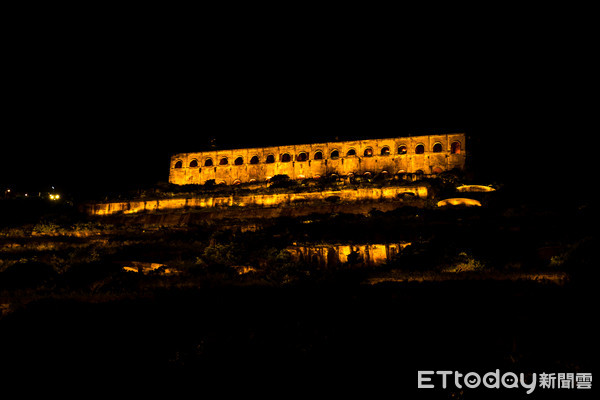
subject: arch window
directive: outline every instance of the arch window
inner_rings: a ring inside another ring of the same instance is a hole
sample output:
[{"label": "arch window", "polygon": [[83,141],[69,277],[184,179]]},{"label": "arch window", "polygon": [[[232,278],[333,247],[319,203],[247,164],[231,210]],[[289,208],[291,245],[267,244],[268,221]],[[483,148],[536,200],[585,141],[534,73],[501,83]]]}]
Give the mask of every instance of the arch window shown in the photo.
[{"label": "arch window", "polygon": [[270,154],[266,157],[266,163],[274,163],[275,161],[274,155]]},{"label": "arch window", "polygon": [[337,150],[333,150],[330,154],[330,158],[333,159],[338,159],[339,157],[339,151]]},{"label": "arch window", "polygon": [[237,179],[235,180],[234,180],[232,184],[235,185],[239,185],[241,184],[241,180]]},{"label": "arch window", "polygon": [[381,150],[381,155],[384,156],[390,155],[390,150],[388,146],[384,146]]},{"label": "arch window", "polygon": [[308,154],[305,152],[300,152],[296,157],[296,161],[301,161],[299,162],[307,161],[308,159]]},{"label": "arch window", "polygon": [[222,157],[224,158],[220,158],[222,159],[220,160],[219,165],[228,165],[228,159],[226,157]]},{"label": "arch window", "polygon": [[461,152],[461,143],[457,141],[456,141],[451,144],[451,154],[460,154]]},{"label": "arch window", "polygon": [[285,153],[281,155],[281,162],[290,162],[291,160],[291,156],[287,153]]},{"label": "arch window", "polygon": [[189,167],[192,168],[198,167],[198,161],[195,159],[190,162]]},{"label": "arch window", "polygon": [[398,154],[407,154],[407,146],[405,145],[400,145],[398,148]]},{"label": "arch window", "polygon": [[356,151],[353,149],[349,149],[346,155],[347,156],[356,156]]},{"label": "arch window", "polygon": [[321,151],[317,151],[316,153],[315,151],[314,158],[316,160],[322,160],[323,158],[323,153]]},{"label": "arch window", "polygon": [[259,163],[259,159],[257,155],[253,156],[250,160],[250,164],[257,164]]},{"label": "arch window", "polygon": [[208,166],[213,166],[213,160],[211,158],[207,158],[204,163],[204,166],[210,167]]},{"label": "arch window", "polygon": [[441,143],[437,142],[436,142],[433,147],[432,151],[435,153],[439,153],[442,152],[443,148]]},{"label": "arch window", "polygon": [[373,149],[371,148],[366,148],[363,153],[364,157],[372,157],[373,155]]},{"label": "arch window", "polygon": [[424,154],[425,150],[425,148],[423,144],[418,144],[415,149],[415,153],[418,154]]},{"label": "arch window", "polygon": [[243,159],[242,157],[238,157],[234,160],[234,164],[237,165],[242,165],[243,163]]},{"label": "arch window", "polygon": [[180,169],[178,168],[182,168],[183,164],[181,160],[179,160],[175,163],[174,168]]}]

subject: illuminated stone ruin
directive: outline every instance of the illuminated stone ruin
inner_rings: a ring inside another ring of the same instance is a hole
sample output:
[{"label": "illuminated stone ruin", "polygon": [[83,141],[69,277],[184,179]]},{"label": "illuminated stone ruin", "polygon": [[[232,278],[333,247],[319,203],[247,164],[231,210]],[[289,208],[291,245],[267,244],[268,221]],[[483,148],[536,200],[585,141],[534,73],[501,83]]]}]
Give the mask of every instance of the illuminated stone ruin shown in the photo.
[{"label": "illuminated stone ruin", "polygon": [[285,175],[297,180],[333,175],[344,176],[367,176],[382,173],[396,174],[407,173],[437,174],[454,169],[464,169],[466,153],[464,133],[418,136],[352,141],[332,142],[269,147],[236,149],[177,154],[172,156],[170,166],[169,182],[177,185],[192,184],[203,184],[213,179],[216,184],[232,185],[242,183],[267,180],[277,175]]}]

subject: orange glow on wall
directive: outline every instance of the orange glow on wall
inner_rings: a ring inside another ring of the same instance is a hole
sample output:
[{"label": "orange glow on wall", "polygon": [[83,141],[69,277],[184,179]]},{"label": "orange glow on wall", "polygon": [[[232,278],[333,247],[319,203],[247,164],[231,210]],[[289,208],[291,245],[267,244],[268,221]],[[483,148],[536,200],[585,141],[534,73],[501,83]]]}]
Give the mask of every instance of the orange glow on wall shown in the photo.
[{"label": "orange glow on wall", "polygon": [[453,198],[449,199],[446,199],[438,202],[437,205],[438,207],[451,206],[465,206],[469,207],[476,206],[481,207],[482,205],[480,201],[472,199],[466,198]]},{"label": "orange glow on wall", "polygon": [[456,188],[457,192],[492,192],[497,190],[490,186],[476,185],[463,185]]}]

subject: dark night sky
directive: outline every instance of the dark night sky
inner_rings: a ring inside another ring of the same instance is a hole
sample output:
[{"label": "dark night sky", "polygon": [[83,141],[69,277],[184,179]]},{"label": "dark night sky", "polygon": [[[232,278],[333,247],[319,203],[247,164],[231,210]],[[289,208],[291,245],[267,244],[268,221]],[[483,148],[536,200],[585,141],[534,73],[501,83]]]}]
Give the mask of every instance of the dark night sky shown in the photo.
[{"label": "dark night sky", "polygon": [[211,32],[190,26],[182,30],[108,33],[108,28],[92,29],[80,26],[53,26],[49,31],[17,30],[5,51],[4,104],[0,153],[0,184],[34,188],[54,184],[71,191],[152,183],[167,180],[169,157],[172,153],[203,150],[212,136],[224,147],[295,143],[334,138],[379,137],[447,131],[464,131],[478,143],[480,166],[505,178],[526,169],[562,176],[569,168],[587,174],[589,147],[583,135],[596,134],[589,121],[591,107],[581,101],[583,77],[563,68],[580,60],[576,49],[558,48],[566,62],[555,63],[557,48],[544,45],[508,47],[498,37],[484,49],[471,44],[427,43],[424,37],[419,42],[383,43],[368,37],[330,35],[326,36],[290,35],[264,31],[256,35],[226,31]]}]

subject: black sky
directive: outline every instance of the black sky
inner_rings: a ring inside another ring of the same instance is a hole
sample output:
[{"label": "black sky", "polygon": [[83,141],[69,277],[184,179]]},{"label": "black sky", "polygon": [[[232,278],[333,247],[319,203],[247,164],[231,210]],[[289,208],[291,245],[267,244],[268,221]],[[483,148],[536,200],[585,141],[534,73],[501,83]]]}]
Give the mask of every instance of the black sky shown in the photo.
[{"label": "black sky", "polygon": [[585,77],[573,75],[570,65],[580,63],[581,56],[573,49],[549,47],[545,44],[509,46],[513,39],[496,37],[484,47],[471,43],[429,40],[424,37],[393,40],[374,40],[374,36],[355,35],[348,31],[318,35],[277,31],[224,29],[208,31],[199,24],[168,30],[159,24],[150,29],[125,31],[100,24],[88,29],[83,22],[73,25],[44,25],[45,30],[31,28],[14,31],[3,52],[5,72],[3,79],[5,105],[0,148],[0,184],[26,187],[60,185],[71,191],[152,183],[167,180],[169,158],[172,153],[203,150],[212,137],[223,147],[295,143],[335,138],[396,136],[451,131],[464,131],[478,143],[480,165],[506,178],[526,169],[562,176],[568,169],[587,174],[590,142],[582,137],[595,134],[590,105],[581,99],[586,90]]}]

